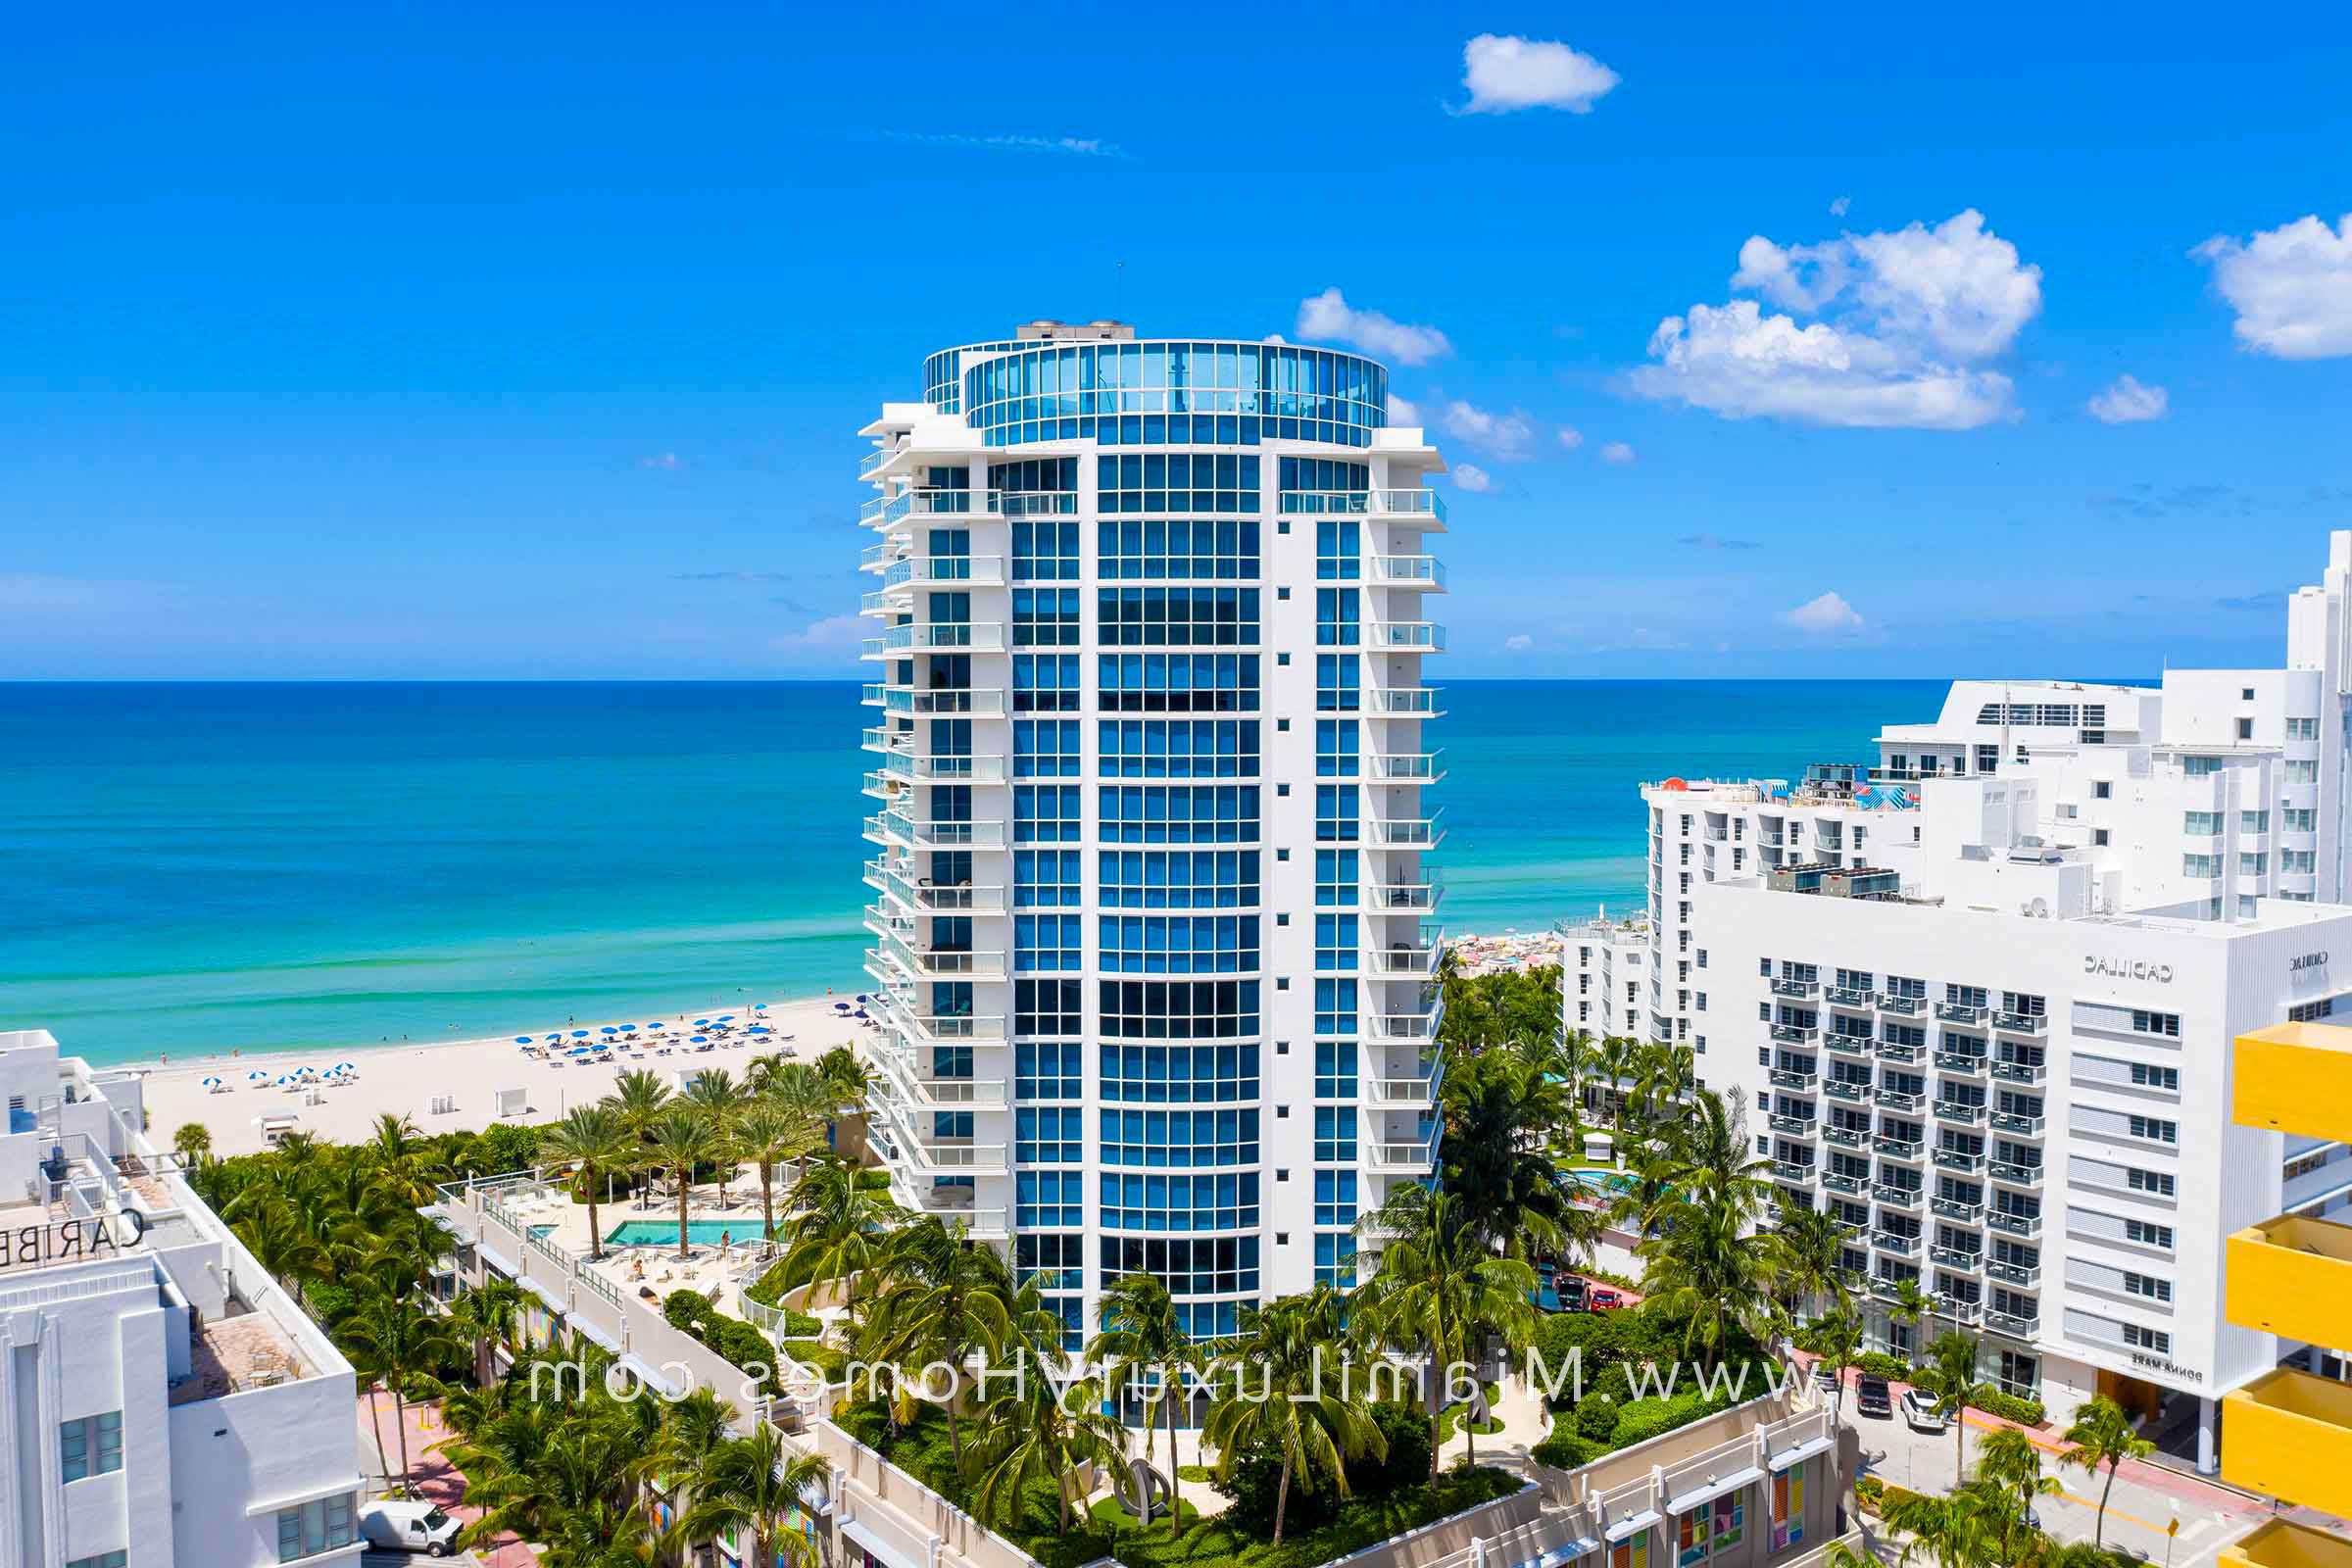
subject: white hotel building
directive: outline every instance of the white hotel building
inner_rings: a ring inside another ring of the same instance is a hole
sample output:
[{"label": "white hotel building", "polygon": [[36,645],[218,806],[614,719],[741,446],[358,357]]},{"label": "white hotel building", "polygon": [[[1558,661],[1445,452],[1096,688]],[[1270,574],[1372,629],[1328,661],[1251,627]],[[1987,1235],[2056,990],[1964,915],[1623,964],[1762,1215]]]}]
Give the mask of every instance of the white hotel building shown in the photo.
[{"label": "white hotel building", "polygon": [[1166,1280],[1199,1335],[1230,1330],[1237,1305],[1353,1276],[1351,1224],[1395,1184],[1426,1175],[1438,1159],[1434,1066],[1438,813],[1424,797],[1443,771],[1427,733],[1440,709],[1422,665],[1445,642],[1431,612],[1446,580],[1427,544],[1446,524],[1428,479],[1445,466],[1420,430],[1388,425],[1386,368],[1357,356],[1257,341],[1140,340],[1122,323],[1036,323],[928,359],[919,401],[884,404],[859,472],[879,493],[866,505],[871,728],[869,963],[884,1028],[868,1049],[881,1083],[870,1131],[902,1200],[1010,1244],[1021,1268],[1053,1274],[1055,1305],[1078,1333],[1109,1279],[1143,1269]]},{"label": "white hotel building", "polygon": [[[2228,1081],[2234,1036],[2292,1017],[2327,1016],[2352,989],[2352,909],[2343,906],[2350,534],[2335,533],[2325,583],[2292,596],[2285,668],[2167,672],[2160,688],[1970,681],[1955,683],[1936,723],[1885,728],[1870,778],[1818,767],[1799,785],[1671,780],[1642,789],[1649,816],[1649,988],[1638,1034],[1690,1044],[1702,1082],[1746,1096],[1758,1152],[1771,1156],[1786,1201],[1828,1206],[1854,1227],[1845,1264],[1868,1294],[1874,1344],[1915,1344],[1957,1319],[1982,1337],[1984,1376],[2065,1412],[2095,1392],[2146,1407],[2171,1393],[2200,1400],[2200,1461],[2212,1462],[2214,1398],[2304,1348],[2228,1325],[2220,1309],[2224,1238],[2280,1211],[2328,1212],[2352,1195],[2352,1150],[2234,1126]],[[1603,1024],[1579,1019],[1592,944],[1566,926],[1563,1013],[1567,1027],[1624,1033],[1622,1005]],[[1931,1330],[1891,1322],[1886,1298],[1907,1278],[1942,1303]]]},{"label": "white hotel building", "polygon": [[270,1564],[356,1564],[361,1548],[353,1525],[360,1490],[355,1375],[344,1359],[145,1137],[138,1076],[93,1071],[42,1031],[0,1031],[0,1568],[254,1568]]}]

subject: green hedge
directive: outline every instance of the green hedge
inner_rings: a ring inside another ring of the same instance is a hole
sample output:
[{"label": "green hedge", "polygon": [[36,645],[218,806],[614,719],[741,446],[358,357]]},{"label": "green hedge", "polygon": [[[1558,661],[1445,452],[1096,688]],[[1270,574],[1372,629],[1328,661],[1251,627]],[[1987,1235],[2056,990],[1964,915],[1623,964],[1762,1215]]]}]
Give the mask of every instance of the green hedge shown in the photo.
[{"label": "green hedge", "polygon": [[860,1168],[856,1175],[856,1184],[858,1189],[869,1191],[883,1191],[889,1188],[891,1180],[888,1170],[880,1167]]},{"label": "green hedge", "polygon": [[2010,1395],[1988,1384],[1979,1386],[1970,1396],[1970,1403],[1982,1411],[2023,1425],[2039,1427],[2046,1421],[2046,1409],[2040,1401]]},{"label": "green hedge", "polygon": [[1554,1434],[1530,1450],[1537,1462],[1562,1470],[1572,1470],[1589,1463],[1603,1450],[1599,1446],[1576,1434],[1555,1428]]},{"label": "green hedge", "polygon": [[759,1383],[763,1392],[775,1389],[777,1352],[766,1337],[747,1321],[721,1313],[698,1291],[678,1290],[663,1298],[662,1316],[674,1327],[697,1340],[748,1374],[755,1368],[765,1369]]},{"label": "green hedge", "polygon": [[830,1383],[840,1383],[847,1374],[849,1358],[846,1352],[836,1348],[824,1345],[812,1338],[784,1339],[777,1348],[793,1360],[819,1373]]},{"label": "green hedge", "polygon": [[1913,1379],[1915,1367],[1902,1357],[1877,1351],[1864,1351],[1856,1357],[1853,1364],[1857,1370],[1881,1376],[1890,1380],[1908,1382]]}]

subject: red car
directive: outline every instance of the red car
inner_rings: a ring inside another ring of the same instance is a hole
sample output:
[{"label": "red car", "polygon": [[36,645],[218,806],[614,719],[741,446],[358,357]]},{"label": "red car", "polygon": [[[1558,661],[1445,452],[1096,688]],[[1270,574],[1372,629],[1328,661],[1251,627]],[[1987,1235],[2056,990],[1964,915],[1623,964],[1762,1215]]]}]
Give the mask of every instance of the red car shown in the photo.
[{"label": "red car", "polygon": [[1589,1298],[1590,1305],[1592,1310],[1606,1310],[1624,1306],[1624,1301],[1619,1292],[1613,1289],[1602,1287],[1596,1287],[1591,1291]]}]

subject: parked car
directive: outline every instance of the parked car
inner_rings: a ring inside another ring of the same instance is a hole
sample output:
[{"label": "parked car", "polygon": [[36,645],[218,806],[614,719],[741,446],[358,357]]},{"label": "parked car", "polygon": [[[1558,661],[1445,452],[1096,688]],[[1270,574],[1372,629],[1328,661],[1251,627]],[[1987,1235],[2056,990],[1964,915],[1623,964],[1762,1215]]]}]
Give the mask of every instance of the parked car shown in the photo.
[{"label": "parked car", "polygon": [[1937,1407],[1936,1401],[1917,1389],[1909,1389],[1902,1396],[1900,1403],[1902,1416],[1914,1431],[1939,1435],[1946,1429],[1947,1420]]},{"label": "parked car", "polygon": [[452,1554],[462,1523],[436,1503],[405,1499],[385,1499],[365,1504],[357,1519],[363,1540],[368,1546],[424,1553],[435,1558]]},{"label": "parked car", "polygon": [[1892,1412],[1889,1385],[1885,1377],[1866,1372],[1859,1376],[1855,1404],[1858,1413],[1869,1416],[1889,1417]]},{"label": "parked car", "polygon": [[1625,1304],[1624,1299],[1619,1292],[1611,1288],[1595,1287],[1589,1292],[1590,1308],[1596,1311],[1618,1308]]},{"label": "parked car", "polygon": [[1580,1276],[1561,1272],[1554,1279],[1560,1309],[1566,1311],[1588,1311],[1592,1305],[1588,1282]]},{"label": "parked car", "polygon": [[1839,1387],[1839,1376],[1826,1359],[1815,1362],[1810,1377],[1815,1389],[1825,1395],[1833,1393]]}]

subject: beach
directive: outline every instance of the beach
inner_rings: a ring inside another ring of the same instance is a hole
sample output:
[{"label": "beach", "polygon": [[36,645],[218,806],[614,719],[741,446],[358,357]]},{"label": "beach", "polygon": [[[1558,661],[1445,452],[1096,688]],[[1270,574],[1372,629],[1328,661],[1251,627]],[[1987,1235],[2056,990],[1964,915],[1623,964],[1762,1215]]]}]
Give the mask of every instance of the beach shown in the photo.
[{"label": "beach", "polygon": [[[263,1118],[292,1115],[294,1129],[344,1144],[365,1139],[380,1113],[405,1114],[421,1134],[480,1130],[501,1121],[529,1125],[556,1120],[572,1107],[601,1099],[625,1067],[663,1072],[722,1066],[738,1075],[757,1056],[781,1053],[806,1060],[856,1039],[865,1026],[836,1011],[831,997],[755,1004],[739,1002],[610,1019],[535,1019],[498,1037],[263,1054],[219,1054],[131,1066],[142,1073],[151,1137],[164,1145],[188,1121],[205,1125],[220,1155],[255,1152],[266,1147]],[[308,1066],[322,1079],[342,1062],[354,1069],[342,1080],[282,1089],[277,1082]],[[571,1049],[609,1039],[638,1043],[573,1058]],[[500,1116],[500,1091],[522,1090],[521,1108]],[[724,1035],[694,1029],[694,1020],[733,1017]],[[527,1054],[516,1038],[528,1033],[542,1054]],[[707,1052],[690,1043],[699,1031],[710,1045]]]}]

